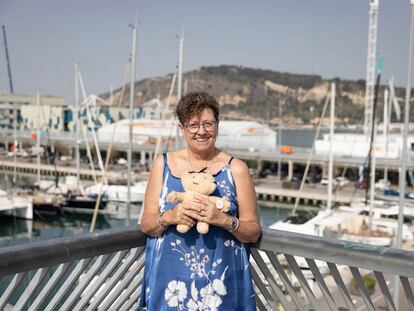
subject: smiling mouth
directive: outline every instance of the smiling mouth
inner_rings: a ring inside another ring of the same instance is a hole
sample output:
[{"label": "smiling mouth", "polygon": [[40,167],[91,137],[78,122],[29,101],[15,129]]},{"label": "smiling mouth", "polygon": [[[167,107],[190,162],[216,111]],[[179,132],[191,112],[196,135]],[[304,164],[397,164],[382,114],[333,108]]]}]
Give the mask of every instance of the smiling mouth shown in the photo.
[{"label": "smiling mouth", "polygon": [[197,140],[195,141],[202,142],[206,141],[210,138],[208,137],[199,137],[194,139]]},{"label": "smiling mouth", "polygon": [[194,185],[199,185],[199,183],[193,182]]}]

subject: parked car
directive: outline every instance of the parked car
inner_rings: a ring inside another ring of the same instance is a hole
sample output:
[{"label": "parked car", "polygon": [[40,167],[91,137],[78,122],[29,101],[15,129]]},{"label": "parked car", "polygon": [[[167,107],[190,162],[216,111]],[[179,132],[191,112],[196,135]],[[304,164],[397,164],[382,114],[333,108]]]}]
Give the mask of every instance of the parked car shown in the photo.
[{"label": "parked car", "polygon": [[[348,184],[349,184],[349,180],[345,177],[341,176],[334,178],[333,185],[336,186],[343,187]],[[327,177],[323,177],[321,180],[321,185],[328,185],[329,181],[329,178]]]},{"label": "parked car", "polygon": [[387,179],[387,181],[383,179],[381,179],[377,181],[374,186],[376,190],[377,189],[380,190],[384,190],[389,188],[391,184],[390,183]]},{"label": "parked car", "polygon": [[345,177],[341,176],[338,177],[337,176],[334,182],[334,185],[339,185],[337,186],[343,187],[348,184],[349,184],[349,180]]}]

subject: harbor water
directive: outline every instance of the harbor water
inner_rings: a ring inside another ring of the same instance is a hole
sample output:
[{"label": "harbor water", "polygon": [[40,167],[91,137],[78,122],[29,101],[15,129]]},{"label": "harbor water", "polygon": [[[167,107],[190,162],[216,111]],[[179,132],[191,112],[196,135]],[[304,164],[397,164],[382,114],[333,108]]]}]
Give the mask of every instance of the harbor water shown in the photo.
[{"label": "harbor water", "polygon": [[[81,234],[89,232],[90,224],[92,220],[92,213],[77,213],[65,210],[63,215],[42,215],[41,218],[37,217],[33,220],[26,220],[4,216],[0,216],[0,247],[31,242],[32,241],[43,240]],[[141,204],[131,204],[131,219],[129,225],[126,220],[127,204],[123,203],[109,202],[106,209],[106,213],[98,215],[96,226],[96,230],[102,230],[127,226],[137,224],[141,208]],[[277,202],[258,202],[258,210],[262,227],[266,227],[272,224],[278,220],[286,218],[292,211],[291,207]],[[2,173],[0,180],[0,189],[6,190],[13,187],[11,175]],[[16,185],[33,184],[35,177],[21,176],[17,175]]]}]

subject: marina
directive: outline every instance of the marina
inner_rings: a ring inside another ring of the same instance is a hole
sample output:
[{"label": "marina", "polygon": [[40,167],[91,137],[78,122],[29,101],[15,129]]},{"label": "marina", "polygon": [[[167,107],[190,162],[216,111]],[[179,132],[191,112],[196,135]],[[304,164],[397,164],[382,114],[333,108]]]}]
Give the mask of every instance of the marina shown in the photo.
[{"label": "marina", "polygon": [[[126,133],[117,138],[117,143],[99,141],[92,130],[92,136],[81,144],[68,135],[55,132],[52,140],[54,152],[52,160],[46,152],[32,156],[24,150],[33,150],[33,140],[20,139],[19,149],[10,148],[11,132],[5,138],[7,151],[0,157],[0,169],[5,173],[3,197],[11,203],[6,208],[11,217],[0,217],[0,222],[5,222],[5,236],[1,236],[0,262],[6,270],[2,272],[0,263],[0,291],[0,308],[22,310],[28,305],[35,309],[76,308],[74,309],[115,308],[131,309],[135,305],[142,281],[143,251],[142,236],[136,236],[149,168],[156,153],[175,149],[169,142],[150,144],[131,144]],[[314,135],[313,147],[278,145],[279,151],[260,150],[260,146],[249,148],[249,141],[238,142],[239,149],[222,146],[228,153],[242,159],[248,164],[255,187],[263,233],[263,239],[252,247],[251,269],[256,291],[258,308],[262,310],[276,310],[294,303],[299,309],[308,304],[319,310],[336,305],[334,298],[342,296],[344,304],[349,308],[363,308],[363,304],[375,309],[385,305],[369,298],[374,293],[388,297],[393,278],[387,275],[399,275],[405,292],[397,302],[405,308],[414,301],[410,301],[412,275],[405,270],[414,247],[414,213],[408,212],[408,207],[414,211],[414,200],[410,196],[411,187],[405,187],[406,194],[404,224],[399,226],[398,202],[390,197],[399,195],[401,187],[400,160],[377,157],[374,165],[365,164],[371,171],[371,187],[362,185],[360,169],[364,166],[365,158],[346,155],[333,155],[332,145],[327,153],[315,154],[314,146],[318,130]],[[79,239],[86,245],[97,242],[103,249],[93,245],[94,252],[82,257],[75,246],[67,258],[57,247],[55,252],[49,252],[50,260],[41,259],[44,248],[61,236],[68,246]],[[30,200],[31,216],[22,216],[9,193],[18,193]],[[339,260],[315,248],[303,247],[311,242],[328,250],[332,247],[339,253],[353,249],[356,253]],[[110,253],[98,237],[108,234],[115,238],[120,232],[118,250],[112,244]],[[363,284],[367,270],[374,274],[381,292]],[[391,267],[394,256],[405,263],[399,270]],[[35,261],[26,272],[17,262]],[[109,162],[108,151],[101,154],[100,149],[113,151],[116,156]],[[397,244],[402,243],[398,255],[389,255]],[[66,285],[55,287],[67,271]],[[15,250],[22,256],[14,255],[16,263],[7,260]],[[382,210],[373,206],[384,202],[390,205]],[[379,264],[374,256],[383,255],[383,263]],[[101,287],[97,293],[92,290],[92,283]],[[279,238],[284,235],[289,242],[288,247]],[[30,247],[34,258],[28,258],[26,252]],[[362,256],[368,256],[362,264],[356,260]],[[387,306],[393,306],[393,301],[386,298]],[[291,249],[296,242],[301,251]],[[81,156],[87,158],[86,163],[80,163]],[[118,264],[119,268],[111,276],[111,272]],[[352,280],[360,284],[353,289]],[[128,282],[133,279],[135,284],[128,287]],[[411,171],[411,160],[406,169]],[[83,282],[75,281],[81,275]],[[240,128],[247,124],[240,122]],[[93,157],[91,145],[95,148]],[[41,283],[45,285],[35,290]]]},{"label": "marina", "polygon": [[[293,25],[286,9],[293,4],[261,4],[259,15],[251,4],[204,4],[195,11],[192,3],[177,7],[125,3],[123,8],[94,3],[93,8],[105,8],[99,20],[86,9],[64,5],[55,12],[52,3],[49,10],[59,17],[59,24],[36,5],[29,14],[20,4],[14,4],[18,10],[3,20],[11,25],[11,42],[2,24],[3,45],[8,90],[0,88],[0,310],[32,311],[43,310],[146,310],[162,300],[164,308],[193,311],[222,310],[237,294],[238,311],[248,306],[258,311],[337,311],[414,310],[414,123],[410,123],[414,40],[414,0],[409,5],[411,9],[407,66],[395,52],[406,49],[395,34],[405,33],[395,26],[409,17],[400,13],[393,15],[393,36],[384,41],[390,25],[379,21],[379,10],[384,5],[383,16],[391,11],[382,0],[366,0],[363,20],[353,4],[311,2],[294,6]],[[209,216],[208,204],[197,209],[193,189],[187,189],[185,175],[198,187],[202,183],[189,173],[203,175],[210,181],[210,203],[229,215]],[[129,25],[127,41],[112,21],[126,21],[121,11],[138,9],[146,24],[136,18]],[[169,275],[174,262],[183,263],[190,269]],[[181,224],[193,215],[187,210],[207,218],[197,218],[197,226]],[[109,81],[107,75],[114,79],[126,64],[123,81]],[[365,79],[361,79],[360,60],[366,56]],[[187,72],[187,64],[197,64],[194,54],[204,61]],[[155,159],[164,155],[164,169],[159,161],[150,175]],[[368,27],[368,39],[360,37],[361,27]],[[53,55],[44,48],[36,52],[37,46],[52,46]],[[164,154],[178,150],[180,156],[168,158]],[[166,32],[170,36],[157,43],[155,38]],[[401,77],[401,66],[408,69],[407,79]],[[188,103],[185,93],[199,94]],[[53,42],[41,42],[41,34],[46,34]],[[71,67],[71,74],[59,72],[61,67]],[[227,155],[242,160],[247,166],[232,161]],[[178,47],[167,45],[175,35]],[[70,34],[80,30],[78,40],[74,41]],[[176,35],[178,19],[182,22],[180,35]],[[44,20],[50,29],[38,31]],[[19,73],[15,87],[12,68]],[[177,201],[186,202],[171,213]],[[28,42],[31,52],[22,58]],[[230,226],[221,226],[231,215]],[[246,182],[239,183],[242,169]],[[25,29],[16,26],[17,16]],[[145,50],[155,43],[156,51]],[[268,53],[271,61],[263,68]],[[152,63],[157,65],[151,71],[146,68]],[[366,49],[365,55],[354,54]],[[16,54],[17,66],[11,61]]]}]

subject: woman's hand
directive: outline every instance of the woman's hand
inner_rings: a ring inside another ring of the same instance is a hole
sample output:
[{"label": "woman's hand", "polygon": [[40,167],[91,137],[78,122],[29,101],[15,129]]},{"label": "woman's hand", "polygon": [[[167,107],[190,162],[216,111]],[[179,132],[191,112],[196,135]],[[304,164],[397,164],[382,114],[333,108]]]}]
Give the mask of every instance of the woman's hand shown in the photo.
[{"label": "woman's hand", "polygon": [[230,216],[218,209],[214,203],[209,201],[208,196],[199,194],[194,194],[194,198],[200,201],[202,207],[202,211],[200,213],[201,217],[200,221],[213,225],[218,226],[224,228],[226,228],[228,224]]},{"label": "woman's hand", "polygon": [[177,225],[179,224],[184,225],[191,227],[195,225],[197,221],[201,221],[202,216],[201,214],[203,205],[200,202],[194,201],[190,202],[183,202],[178,204],[172,209],[165,212],[161,220],[167,224],[170,225],[174,224]]}]

